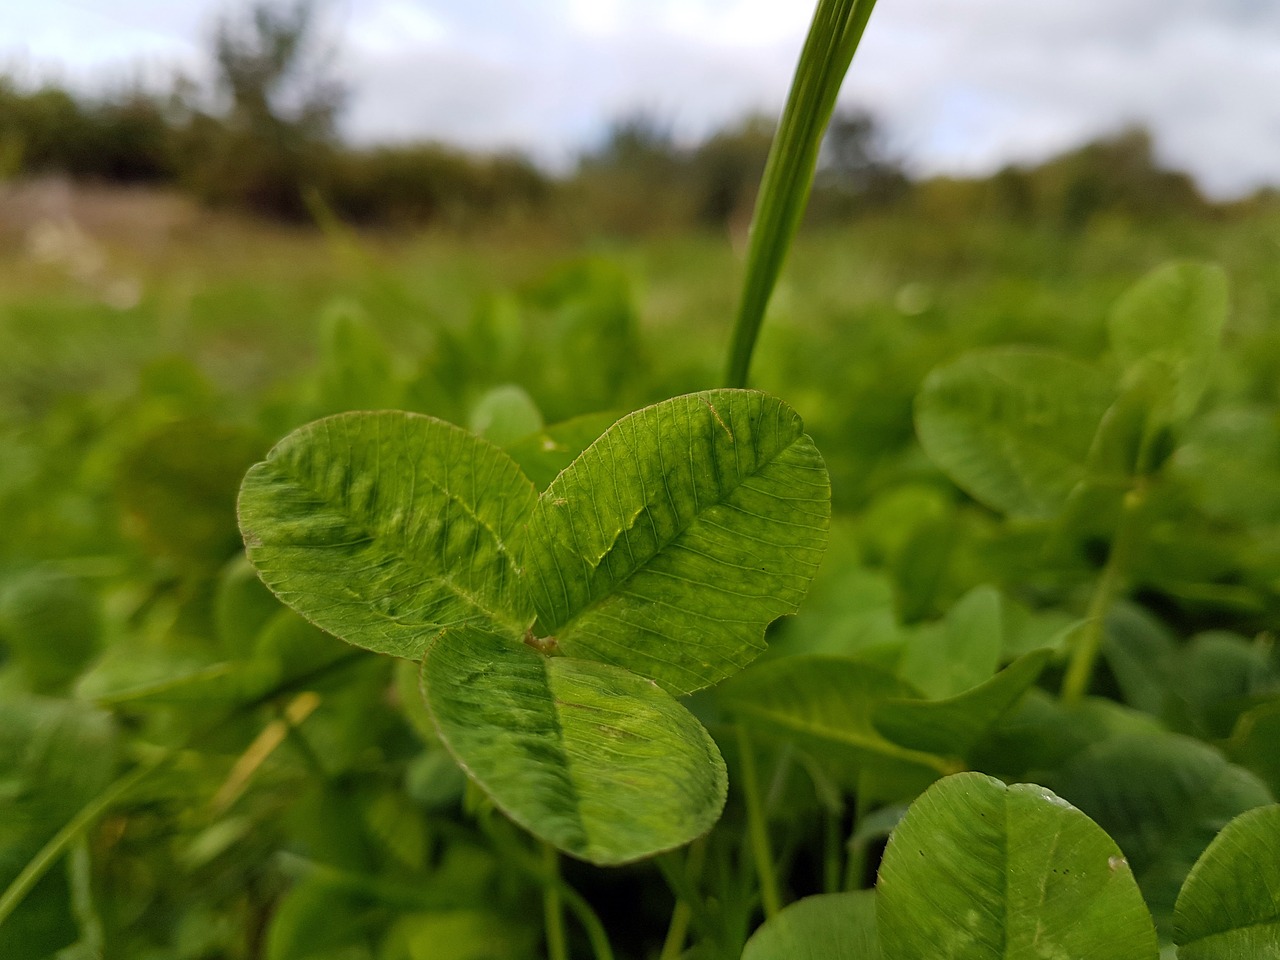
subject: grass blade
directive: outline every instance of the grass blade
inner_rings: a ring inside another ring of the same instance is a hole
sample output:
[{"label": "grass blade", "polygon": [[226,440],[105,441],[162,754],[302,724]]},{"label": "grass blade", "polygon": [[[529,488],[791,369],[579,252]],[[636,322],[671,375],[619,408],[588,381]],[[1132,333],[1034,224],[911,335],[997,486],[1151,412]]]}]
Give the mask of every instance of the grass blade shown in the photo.
[{"label": "grass blade", "polygon": [[753,216],[745,282],[732,339],[725,385],[735,387],[746,386],[752,353],[766,309],[787,252],[801,220],[812,185],[822,138],[835,106],[836,98],[875,4],[875,0],[820,0],[802,52],[784,111],[765,168]]}]

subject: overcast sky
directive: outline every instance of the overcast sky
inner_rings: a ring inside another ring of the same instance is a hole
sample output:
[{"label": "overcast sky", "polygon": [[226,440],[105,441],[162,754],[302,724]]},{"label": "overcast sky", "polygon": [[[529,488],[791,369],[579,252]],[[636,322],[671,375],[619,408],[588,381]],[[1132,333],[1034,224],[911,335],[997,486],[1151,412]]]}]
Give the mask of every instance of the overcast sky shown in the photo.
[{"label": "overcast sky", "polygon": [[[987,172],[1008,161],[1033,160],[1135,121],[1151,127],[1163,160],[1192,172],[1215,195],[1239,194],[1263,183],[1280,183],[1280,0],[880,0],[841,99],[870,107],[883,118],[894,145],[918,172]],[[343,121],[346,134],[363,142],[431,137],[480,148],[518,147],[554,164],[601,136],[610,119],[641,110],[670,121],[680,136],[692,139],[752,109],[778,111],[814,4],[794,0],[327,0],[324,23],[339,52],[338,65],[353,94]],[[93,84],[138,73],[162,76],[174,66],[207,76],[207,40],[214,17],[245,0],[0,0],[0,68]]]}]

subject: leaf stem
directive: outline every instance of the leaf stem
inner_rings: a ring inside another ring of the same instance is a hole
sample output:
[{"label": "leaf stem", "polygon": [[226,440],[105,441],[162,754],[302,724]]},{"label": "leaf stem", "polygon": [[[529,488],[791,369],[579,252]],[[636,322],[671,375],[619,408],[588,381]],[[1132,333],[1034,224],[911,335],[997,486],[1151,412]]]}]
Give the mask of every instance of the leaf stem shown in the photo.
[{"label": "leaf stem", "polygon": [[658,960],[678,960],[683,953],[684,945],[687,939],[693,911],[683,899],[678,899],[674,906],[671,919],[661,952]]},{"label": "leaf stem", "polygon": [[[179,748],[165,750],[118,779],[84,807],[49,840],[25,866],[0,896],[0,925],[2,925],[46,872],[94,822],[154,770],[179,754]],[[275,698],[329,673],[369,659],[363,651],[358,651],[302,676],[293,678],[252,700],[237,705],[230,715],[240,715],[272,702]],[[220,722],[190,738],[187,747],[199,741],[200,737],[220,728]]]},{"label": "leaf stem", "polygon": [[672,884],[664,859],[659,857],[658,865],[668,880],[676,899],[668,931],[658,960],[677,960],[682,955],[691,924],[694,919],[694,905],[698,899],[694,881],[701,874],[706,852],[706,838],[700,838],[690,845],[688,857],[682,870],[676,866],[675,871],[680,878],[678,884]]},{"label": "leaf stem", "polygon": [[511,864],[542,885],[555,885],[564,904],[575,916],[586,934],[596,960],[615,960],[605,928],[590,904],[575,890],[558,876],[548,876],[544,863],[517,842],[502,836],[500,830],[493,821],[491,810],[477,816],[477,822],[482,832],[494,845],[502,856]]},{"label": "leaf stem", "polygon": [[753,745],[745,727],[740,721],[736,726],[738,748],[742,770],[742,787],[746,802],[750,843],[760,889],[762,905],[766,919],[770,919],[778,913],[781,907],[780,893],[769,844],[768,832],[760,793]]},{"label": "leaf stem", "polygon": [[94,900],[92,857],[87,837],[82,832],[74,841],[67,862],[72,911],[76,919],[80,934],[78,943],[91,957],[101,957],[104,951],[105,934],[102,920]]},{"label": "leaf stem", "polygon": [[824,893],[838,893],[842,888],[842,874],[841,851],[843,844],[841,833],[841,816],[838,812],[823,808],[824,842]]},{"label": "leaf stem", "polygon": [[678,854],[674,852],[657,856],[654,861],[675,897],[689,912],[690,920],[694,928],[707,940],[718,943],[724,939],[724,933],[718,920],[709,913],[706,905],[701,899],[690,875],[693,872],[679,862]]},{"label": "leaf stem", "polygon": [[34,886],[63,854],[67,852],[86,831],[109,809],[143,779],[173,754],[166,753],[160,757],[135,769],[117,780],[87,804],[47,842],[0,895],[0,927],[4,923]]},{"label": "leaf stem", "polygon": [[543,866],[549,881],[543,885],[544,918],[548,960],[568,960],[569,957],[564,928],[563,905],[560,889],[560,870],[558,853],[552,845],[544,841],[542,845],[543,853]]},{"label": "leaf stem", "polygon": [[745,282],[732,336],[726,374],[726,386],[741,387],[747,383],[752,354],[769,301],[787,253],[801,221],[814,178],[822,137],[834,109],[837,95],[877,0],[819,0],[765,167],[751,225]]},{"label": "leaf stem", "polygon": [[1070,705],[1078,703],[1087,691],[1105,633],[1106,618],[1129,571],[1140,528],[1140,515],[1147,498],[1147,483],[1140,478],[1136,485],[1125,494],[1120,518],[1107,560],[1090,600],[1084,625],[1074,644],[1060,694],[1061,702]]}]

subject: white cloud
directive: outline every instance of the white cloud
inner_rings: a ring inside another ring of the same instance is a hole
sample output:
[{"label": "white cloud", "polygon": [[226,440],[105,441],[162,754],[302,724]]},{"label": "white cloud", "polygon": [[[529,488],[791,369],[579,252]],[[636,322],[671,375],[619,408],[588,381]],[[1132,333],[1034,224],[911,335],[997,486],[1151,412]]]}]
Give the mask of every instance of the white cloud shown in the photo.
[{"label": "white cloud", "polygon": [[903,0],[876,10],[850,83],[851,94],[882,110],[920,169],[985,171],[1011,160],[1035,160],[1095,135],[1136,122],[1152,127],[1162,156],[1195,172],[1206,187],[1222,195],[1280,179],[1280,139],[1273,121],[1272,92],[1280,88],[1280,5],[1244,0],[1084,0],[1071,4],[1030,4],[1015,0]]},{"label": "white cloud", "polygon": [[[895,141],[921,171],[987,171],[1011,160],[1033,160],[1134,121],[1151,126],[1163,157],[1196,173],[1214,192],[1229,193],[1280,180],[1280,122],[1273,105],[1280,86],[1280,4],[1272,0],[1080,0],[1036,3],[1025,0],[884,0],[874,14],[843,97],[876,109],[886,120]],[[640,108],[670,119],[681,136],[695,137],[752,109],[776,111],[782,104],[812,6],[775,0],[342,0],[329,0],[327,13],[344,50],[340,62],[354,89],[346,129],[361,140],[437,137],[481,148],[522,147],[545,159],[563,160],[617,116]],[[0,58],[75,62],[77,74],[117,70],[134,54],[191,65],[197,62],[217,0],[177,4],[160,0],[48,0],[15,8],[0,26]]]}]

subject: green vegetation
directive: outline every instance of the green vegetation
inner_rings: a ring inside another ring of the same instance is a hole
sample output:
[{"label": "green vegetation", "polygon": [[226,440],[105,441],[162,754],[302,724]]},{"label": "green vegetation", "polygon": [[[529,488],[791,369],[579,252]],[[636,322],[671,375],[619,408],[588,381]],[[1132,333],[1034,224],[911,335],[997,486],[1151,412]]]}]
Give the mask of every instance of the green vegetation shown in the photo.
[{"label": "green vegetation", "polygon": [[[788,244],[846,50],[837,42],[867,8],[826,0],[805,60],[818,79],[774,156],[747,268],[723,232],[663,231],[625,242],[573,223],[506,220],[424,235],[356,233],[316,202],[322,232],[241,219],[153,193],[10,191],[0,245],[0,781],[0,957],[171,960],[528,960],[532,958],[922,960],[1041,956],[1245,960],[1277,956],[1280,550],[1280,211],[1264,200],[1226,212],[1188,203],[1131,205],[1151,184],[1106,173],[1100,193],[1069,187],[1111,163],[1105,150],[993,181],[902,186],[882,168],[868,178],[893,201],[860,213],[856,225],[819,214]],[[608,176],[674,158],[644,126],[620,133]],[[869,190],[824,166],[814,192]],[[753,388],[718,390],[728,355]]]},{"label": "green vegetation", "polygon": [[[575,170],[555,176],[517,154],[475,155],[433,141],[356,147],[341,141],[337,124],[347,91],[332,75],[333,53],[311,0],[262,0],[220,20],[210,40],[211,89],[178,75],[163,92],[134,85],[91,97],[48,83],[34,86],[0,75],[0,179],[56,175],[97,182],[162,185],[181,190],[207,205],[235,209],[292,223],[338,218],[359,226],[404,229],[426,225],[471,228],[535,221],[575,236],[633,236],[726,228],[744,233],[775,130],[772,118],[750,115],[694,144],[678,143],[660,118],[642,114],[620,117],[599,145],[585,146]],[[869,16],[861,5],[846,34],[811,48],[801,85],[807,104],[788,113],[792,127],[781,129],[778,143],[805,143],[806,161],[819,160],[818,176],[768,186],[777,201],[761,215],[785,218],[794,229],[805,215],[813,223],[843,223],[884,209],[951,222],[990,214],[1024,224],[1052,222],[1079,231],[1100,215],[1148,221],[1172,217],[1208,218],[1228,214],[1232,207],[1206,201],[1188,175],[1161,167],[1147,132],[1132,128],[1031,167],[1008,167],[989,179],[912,181],[889,148],[877,117],[856,108],[835,108],[840,79]]]}]

